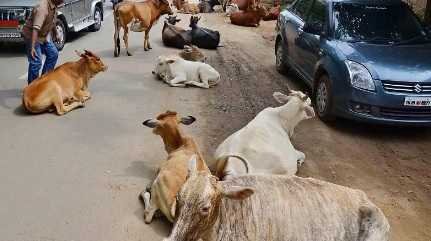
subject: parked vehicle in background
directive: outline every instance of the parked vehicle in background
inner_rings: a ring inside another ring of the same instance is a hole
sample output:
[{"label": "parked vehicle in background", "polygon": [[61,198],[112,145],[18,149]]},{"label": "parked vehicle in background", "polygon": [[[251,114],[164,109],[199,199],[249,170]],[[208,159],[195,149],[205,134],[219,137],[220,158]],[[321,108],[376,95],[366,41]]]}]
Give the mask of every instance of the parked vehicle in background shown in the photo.
[{"label": "parked vehicle in background", "polygon": [[292,68],[312,89],[316,112],[323,121],[333,120],[337,116],[376,123],[395,124],[410,124],[427,125],[431,124],[431,34],[420,22],[408,5],[399,0],[376,1],[372,0],[298,0],[280,14],[277,24],[277,34],[275,46],[277,68],[280,72]]},{"label": "parked vehicle in background", "polygon": [[[66,42],[68,33],[80,31],[87,28],[93,31],[98,31],[101,27],[103,19],[103,0],[65,0],[63,5],[58,9],[57,30],[60,39],[55,43],[58,49],[61,50]],[[22,28],[26,20],[30,15],[34,6],[38,4],[40,0],[0,0],[0,41],[23,41]]]}]

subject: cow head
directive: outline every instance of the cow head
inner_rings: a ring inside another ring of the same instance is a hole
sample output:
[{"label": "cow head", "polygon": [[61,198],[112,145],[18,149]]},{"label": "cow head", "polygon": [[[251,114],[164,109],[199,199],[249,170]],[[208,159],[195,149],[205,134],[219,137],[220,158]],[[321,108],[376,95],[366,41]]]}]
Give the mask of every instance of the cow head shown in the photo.
[{"label": "cow head", "polygon": [[176,207],[177,213],[177,219],[170,235],[165,241],[192,241],[199,240],[203,235],[208,232],[217,220],[219,214],[221,203],[223,198],[238,200],[243,200],[254,194],[253,188],[246,187],[222,185],[216,177],[205,171],[197,171],[196,158],[195,156],[190,160],[189,167],[189,175],[187,180],[177,195]]},{"label": "cow head", "polygon": [[181,144],[182,139],[182,135],[179,126],[179,124],[189,125],[195,122],[196,118],[192,116],[179,117],[177,113],[172,111],[167,111],[161,114],[155,119],[149,119],[144,121],[143,125],[153,129],[153,133],[161,136],[164,142],[166,151],[169,153],[174,150],[178,148]]},{"label": "cow head", "polygon": [[85,61],[85,62],[92,74],[94,74],[98,73],[102,71],[106,71],[107,69],[107,65],[105,65],[102,61],[99,56],[88,50],[84,50],[84,53],[78,52],[80,51],[75,50],[76,54],[81,57],[81,60]]},{"label": "cow head", "polygon": [[289,131],[289,135],[292,136],[294,129],[298,123],[305,119],[309,119],[314,117],[315,115],[314,109],[311,105],[311,99],[307,95],[300,91],[290,90],[288,95],[278,92],[274,92],[273,96],[277,101],[284,105],[280,109],[280,114],[281,121],[284,125]]},{"label": "cow head", "polygon": [[171,15],[173,14],[172,5],[168,0],[155,0],[161,15],[166,14]]},{"label": "cow head", "polygon": [[189,27],[193,28],[197,28],[197,25],[199,21],[201,18],[202,17],[196,16],[191,16],[190,18],[190,22]]},{"label": "cow head", "polygon": [[167,81],[171,79],[172,77],[172,75],[170,65],[171,64],[175,63],[175,62],[177,59],[177,57],[173,57],[159,56],[156,63],[155,68],[152,72],[152,74],[157,76],[160,80]]},{"label": "cow head", "polygon": [[177,16],[169,15],[171,16],[169,16],[165,18],[168,23],[172,25],[175,25],[176,23],[181,21],[181,19],[177,19]]}]

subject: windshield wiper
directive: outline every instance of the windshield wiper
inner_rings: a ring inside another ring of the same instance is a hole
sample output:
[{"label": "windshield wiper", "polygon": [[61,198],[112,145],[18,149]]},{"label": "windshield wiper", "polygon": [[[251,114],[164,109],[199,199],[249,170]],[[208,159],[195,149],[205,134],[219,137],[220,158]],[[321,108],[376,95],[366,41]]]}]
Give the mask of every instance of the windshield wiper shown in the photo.
[{"label": "windshield wiper", "polygon": [[428,40],[429,43],[430,39],[427,36],[423,35],[420,35],[416,36],[412,38],[405,40],[399,41],[393,44],[396,45],[402,45],[406,44],[413,43],[420,40]]}]

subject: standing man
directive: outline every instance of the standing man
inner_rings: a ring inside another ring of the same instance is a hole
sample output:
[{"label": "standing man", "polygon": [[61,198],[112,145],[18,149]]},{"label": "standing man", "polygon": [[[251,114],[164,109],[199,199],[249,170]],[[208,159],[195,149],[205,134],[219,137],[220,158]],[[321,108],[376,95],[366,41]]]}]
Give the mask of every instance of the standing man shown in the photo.
[{"label": "standing man", "polygon": [[56,23],[57,13],[57,7],[62,4],[65,0],[40,0],[39,5],[34,8],[31,15],[27,20],[23,28],[23,34],[26,45],[26,51],[29,63],[28,74],[28,85],[35,79],[39,77],[39,73],[42,66],[42,54],[46,55],[46,59],[42,71],[43,74],[51,70],[55,67],[58,57],[58,51],[52,41],[52,40],[56,41],[57,39]]}]

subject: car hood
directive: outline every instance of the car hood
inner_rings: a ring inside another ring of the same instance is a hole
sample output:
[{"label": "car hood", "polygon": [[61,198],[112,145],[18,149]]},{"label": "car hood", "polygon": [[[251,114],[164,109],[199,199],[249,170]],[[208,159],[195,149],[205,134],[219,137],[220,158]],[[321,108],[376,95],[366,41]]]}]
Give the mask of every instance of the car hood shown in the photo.
[{"label": "car hood", "polygon": [[1,0],[0,3],[0,7],[33,7],[39,3],[39,1],[37,0]]},{"label": "car hood", "polygon": [[409,45],[381,45],[361,43],[349,43],[338,41],[337,46],[341,52],[345,55],[346,59],[360,63],[367,67],[374,79],[410,82],[431,82],[431,44]]}]

